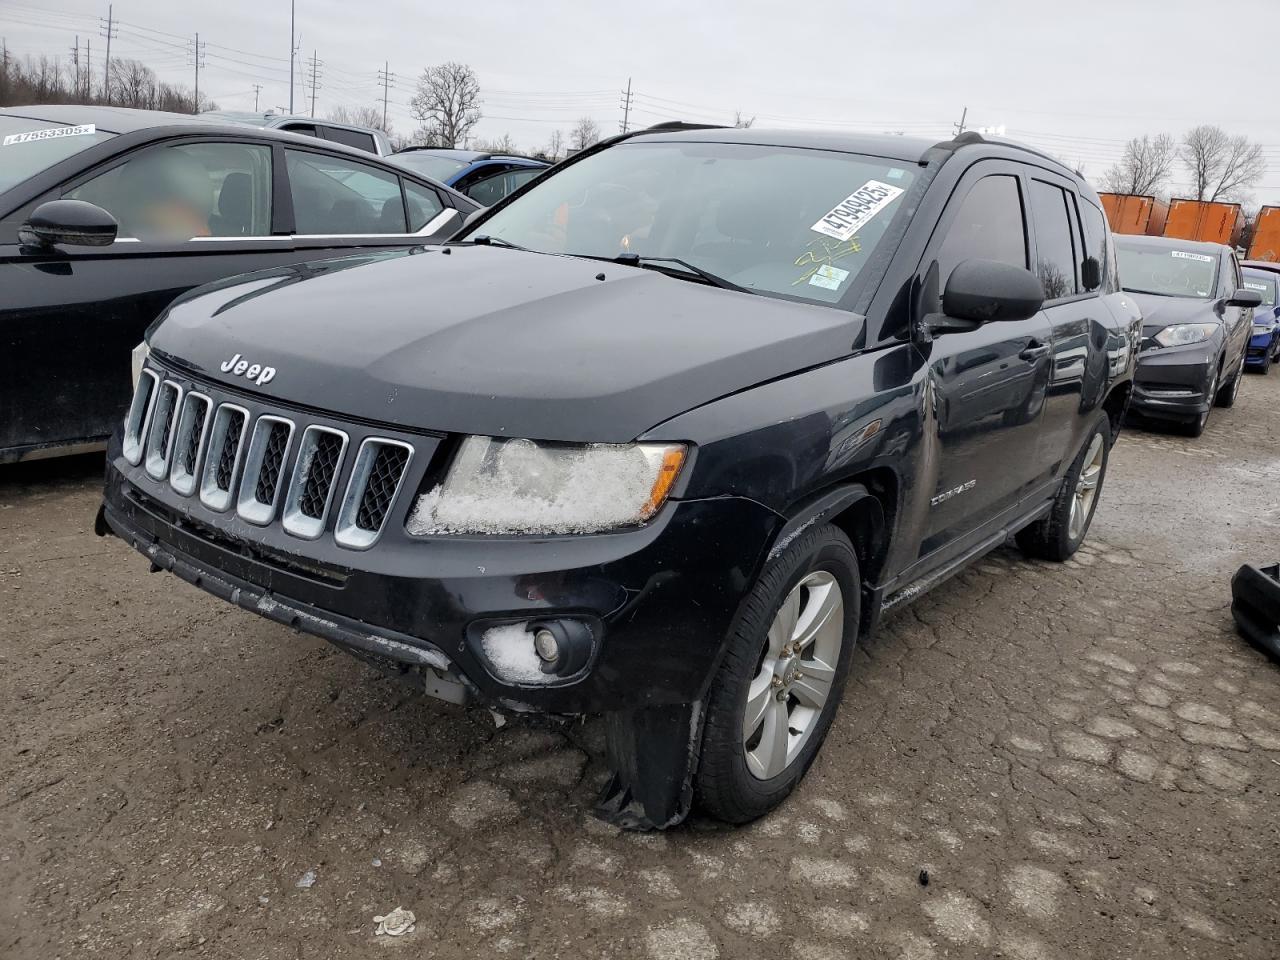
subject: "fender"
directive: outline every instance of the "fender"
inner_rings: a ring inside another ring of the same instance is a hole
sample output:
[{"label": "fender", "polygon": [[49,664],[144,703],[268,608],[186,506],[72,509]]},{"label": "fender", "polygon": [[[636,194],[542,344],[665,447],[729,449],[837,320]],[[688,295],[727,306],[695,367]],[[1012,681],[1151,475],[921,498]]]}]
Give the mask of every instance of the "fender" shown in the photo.
[{"label": "fender", "polygon": [[860,483],[846,483],[802,500],[788,511],[789,518],[776,535],[767,555],[766,562],[773,560],[778,555],[806,529],[841,513],[863,500],[871,500],[874,518],[874,530],[868,532],[874,539],[870,542],[855,544],[862,551],[875,552],[881,545],[884,534],[884,513],[880,502]]}]

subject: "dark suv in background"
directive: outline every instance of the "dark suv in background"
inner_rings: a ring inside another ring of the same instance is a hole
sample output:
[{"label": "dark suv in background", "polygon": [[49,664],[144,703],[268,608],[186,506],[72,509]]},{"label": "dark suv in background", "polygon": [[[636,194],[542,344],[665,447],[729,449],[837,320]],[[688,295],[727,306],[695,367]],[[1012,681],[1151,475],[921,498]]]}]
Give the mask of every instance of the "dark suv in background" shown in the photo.
[{"label": "dark suv in background", "polygon": [[833,720],[859,639],[892,610],[1014,536],[1028,555],[1062,561],[1085,539],[1128,397],[1141,333],[1138,311],[1118,287],[1115,255],[1098,197],[1077,175],[1044,154],[971,134],[939,144],[891,136],[671,127],[620,137],[579,154],[470,223],[458,240],[369,263],[282,267],[185,295],[153,330],[133,405],[109,452],[103,523],[158,566],[247,609],[329,640],[440,698],[560,715],[606,713],[612,778],[600,811],[614,822],[643,829],[677,823],[693,805],[728,822],[746,822],[779,804],[808,769]]}]

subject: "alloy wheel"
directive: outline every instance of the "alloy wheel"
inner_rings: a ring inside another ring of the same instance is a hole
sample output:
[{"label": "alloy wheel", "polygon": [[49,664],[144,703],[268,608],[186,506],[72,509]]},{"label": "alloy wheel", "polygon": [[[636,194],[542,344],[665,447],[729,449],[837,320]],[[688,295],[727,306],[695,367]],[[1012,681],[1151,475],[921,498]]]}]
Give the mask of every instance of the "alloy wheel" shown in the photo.
[{"label": "alloy wheel", "polygon": [[758,671],[749,686],[742,736],[747,769],[758,780],[768,780],[780,775],[799,754],[817,726],[831,692],[844,639],[845,618],[843,594],[838,580],[824,569],[809,573],[788,593],[769,628]]},{"label": "alloy wheel", "polygon": [[1068,533],[1073,542],[1082,536],[1098,493],[1098,489],[1102,476],[1105,453],[1103,435],[1095,434],[1087,450],[1077,481],[1071,504],[1068,526]]}]

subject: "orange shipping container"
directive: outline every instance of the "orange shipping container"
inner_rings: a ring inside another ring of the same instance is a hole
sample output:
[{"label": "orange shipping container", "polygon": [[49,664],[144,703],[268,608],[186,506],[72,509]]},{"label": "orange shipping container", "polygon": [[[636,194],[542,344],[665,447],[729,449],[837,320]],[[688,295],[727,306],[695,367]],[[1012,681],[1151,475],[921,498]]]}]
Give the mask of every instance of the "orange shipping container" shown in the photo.
[{"label": "orange shipping container", "polygon": [[1220,243],[1235,246],[1243,229],[1244,219],[1239,203],[1209,202],[1175,198],[1171,204],[1163,236],[1188,240]]},{"label": "orange shipping container", "polygon": [[1263,206],[1259,212],[1256,220],[1253,238],[1247,259],[1265,261],[1280,261],[1280,206]]},{"label": "orange shipping container", "polygon": [[1161,236],[1163,232],[1169,209],[1168,204],[1150,196],[1104,193],[1100,193],[1099,197],[1113,232],[1121,234]]}]

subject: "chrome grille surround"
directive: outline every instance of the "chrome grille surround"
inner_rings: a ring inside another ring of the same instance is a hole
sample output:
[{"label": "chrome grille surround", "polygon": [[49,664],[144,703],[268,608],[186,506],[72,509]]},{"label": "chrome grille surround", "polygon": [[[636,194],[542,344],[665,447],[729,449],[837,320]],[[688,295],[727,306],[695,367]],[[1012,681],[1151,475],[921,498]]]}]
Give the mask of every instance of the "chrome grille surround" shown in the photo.
[{"label": "chrome grille surround", "polygon": [[258,525],[265,525],[274,520],[284,486],[282,482],[295,427],[293,421],[280,416],[264,414],[257,419],[250,441],[241,478],[236,512],[244,519]]},{"label": "chrome grille surround", "polygon": [[155,480],[163,480],[167,477],[175,432],[174,421],[180,411],[183,389],[176,381],[166,380],[161,383],[154,400],[148,422],[144,455],[144,465],[147,473]]},{"label": "chrome grille surround", "polygon": [[284,502],[282,526],[287,533],[300,538],[311,540],[318,539],[325,529],[349,438],[346,432],[332,428],[312,425],[305,429],[299,444],[296,462]]},{"label": "chrome grille surround", "polygon": [[210,426],[211,398],[191,390],[183,400],[173,443],[172,461],[169,474],[170,485],[177,492],[188,497],[196,491],[200,459]]},{"label": "chrome grille surround", "polygon": [[153,400],[159,385],[159,376],[151,369],[142,369],[125,421],[122,448],[122,454],[132,465],[136,466],[142,462],[144,445]]},{"label": "chrome grille surround", "polygon": [[361,443],[337,516],[334,538],[339,545],[352,549],[363,550],[370,548],[380,537],[403,485],[413,458],[414,448],[405,442],[370,436]]},{"label": "chrome grille surround", "polygon": [[200,485],[199,498],[202,504],[217,512],[225,512],[232,504],[235,485],[244,452],[244,440],[250,416],[245,408],[232,403],[222,403],[216,410],[205,453]]}]

